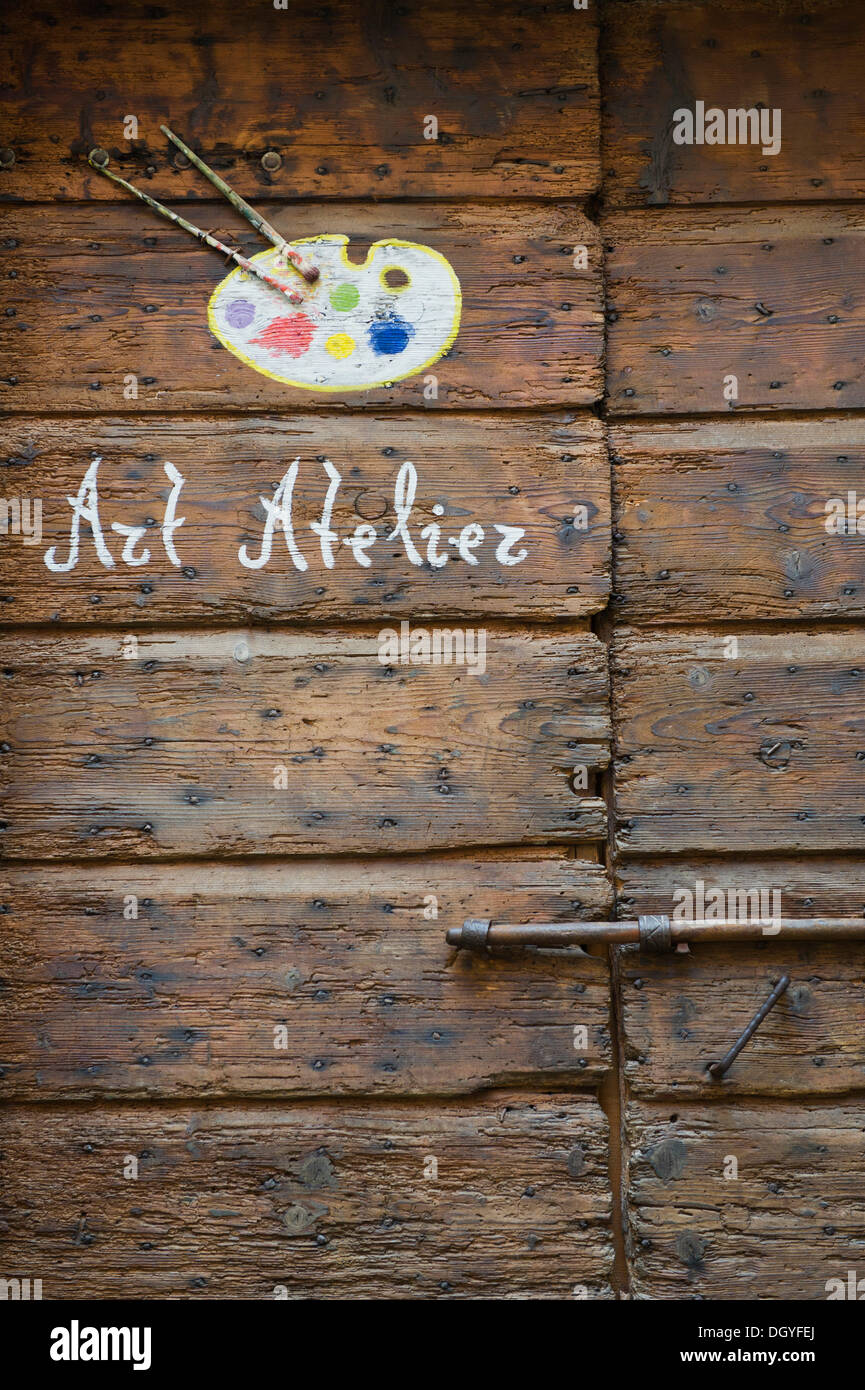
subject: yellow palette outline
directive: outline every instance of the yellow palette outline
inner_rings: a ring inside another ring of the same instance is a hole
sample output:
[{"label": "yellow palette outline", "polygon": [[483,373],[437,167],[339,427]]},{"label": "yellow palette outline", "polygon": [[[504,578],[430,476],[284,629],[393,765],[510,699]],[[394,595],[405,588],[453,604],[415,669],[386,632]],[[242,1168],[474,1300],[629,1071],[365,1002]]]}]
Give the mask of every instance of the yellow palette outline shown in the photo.
[{"label": "yellow palette outline", "polygon": [[[209,299],[207,315],[209,329],[219,342],[239,360],[256,372],[281,383],[298,389],[335,394],[375,389],[418,375],[443,357],[456,340],[461,323],[462,299],[460,283],[449,261],[434,248],[402,239],[389,238],[378,241],[371,245],[363,262],[359,264],[348,260],[346,253],[349,237],[345,234],[321,234],[296,239],[288,245],[297,246],[325,241],[341,244],[341,258],[346,267],[355,271],[365,268],[376,249],[383,246],[395,246],[419,250],[434,257],[445,266],[451,278],[455,295],[455,314],[453,327],[444,343],[429,360],[405,373],[387,378],[387,382],[377,381],[364,384],[329,386],[291,380],[267,370],[240,351],[227,339],[216,325],[215,302],[217,297],[234,278],[247,275],[240,266],[235,269],[216,286]],[[248,258],[254,262],[274,255],[273,247]],[[298,306],[298,312],[302,312],[302,306]]]}]

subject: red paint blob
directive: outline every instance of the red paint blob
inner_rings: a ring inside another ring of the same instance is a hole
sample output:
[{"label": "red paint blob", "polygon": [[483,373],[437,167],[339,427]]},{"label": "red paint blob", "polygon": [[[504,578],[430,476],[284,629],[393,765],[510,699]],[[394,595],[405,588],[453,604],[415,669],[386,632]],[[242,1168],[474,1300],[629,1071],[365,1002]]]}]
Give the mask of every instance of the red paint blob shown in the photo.
[{"label": "red paint blob", "polygon": [[263,346],[272,354],[286,353],[295,358],[302,356],[308,349],[314,333],[314,324],[306,314],[298,313],[287,317],[279,317],[272,320],[251,342]]}]

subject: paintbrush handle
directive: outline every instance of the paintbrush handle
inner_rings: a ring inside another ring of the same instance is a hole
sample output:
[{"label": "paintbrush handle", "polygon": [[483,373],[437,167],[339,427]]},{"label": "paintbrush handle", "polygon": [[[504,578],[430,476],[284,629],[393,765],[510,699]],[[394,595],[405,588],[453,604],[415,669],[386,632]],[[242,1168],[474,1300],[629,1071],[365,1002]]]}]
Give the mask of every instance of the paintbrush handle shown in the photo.
[{"label": "paintbrush handle", "polygon": [[293,304],[303,304],[302,296],[212,235],[197,226],[137,188],[120,176],[90,160],[91,167],[123,188],[162,216],[182,228],[201,242],[221,252],[246,272],[254,276],[282,294]]},{"label": "paintbrush handle", "polygon": [[277,247],[283,257],[311,284],[319,277],[319,269],[291,248],[278,231],[258,213],[223,179],[213,170],[179,137],[166,126],[161,124],[160,129],[205,177],[209,179],[214,185],[245,218]]}]

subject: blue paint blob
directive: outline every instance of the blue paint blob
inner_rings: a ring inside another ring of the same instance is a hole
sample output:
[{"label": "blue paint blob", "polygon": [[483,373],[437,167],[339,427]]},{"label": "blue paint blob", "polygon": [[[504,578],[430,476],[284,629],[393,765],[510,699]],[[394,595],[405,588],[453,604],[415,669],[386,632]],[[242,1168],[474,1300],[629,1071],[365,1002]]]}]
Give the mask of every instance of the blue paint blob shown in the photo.
[{"label": "blue paint blob", "polygon": [[245,328],[255,319],[255,306],[250,302],[243,299],[236,299],[231,302],[225,312],[226,319],[231,326],[237,329]]},{"label": "blue paint blob", "polygon": [[414,327],[398,314],[392,314],[387,317],[373,321],[369,329],[369,337],[372,348],[378,355],[394,355],[404,351],[415,331]]}]

